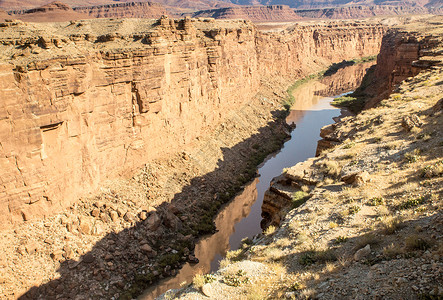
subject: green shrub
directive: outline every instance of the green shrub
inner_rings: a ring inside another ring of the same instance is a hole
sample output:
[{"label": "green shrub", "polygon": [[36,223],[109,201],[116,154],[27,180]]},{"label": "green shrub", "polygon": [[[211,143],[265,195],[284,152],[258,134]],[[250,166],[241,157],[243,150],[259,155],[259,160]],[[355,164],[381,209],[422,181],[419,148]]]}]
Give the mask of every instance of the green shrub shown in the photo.
[{"label": "green shrub", "polygon": [[374,197],[367,201],[367,205],[372,206],[378,206],[383,204],[384,203],[384,199],[381,197]]},{"label": "green shrub", "polygon": [[307,192],[301,191],[297,191],[292,194],[292,207],[295,208],[299,206],[305,202],[309,198],[309,194]]},{"label": "green shrub", "polygon": [[409,199],[401,203],[398,207],[398,209],[402,210],[403,209],[407,209],[411,208],[416,207],[426,202],[426,198],[423,196],[421,196],[421,197]]}]

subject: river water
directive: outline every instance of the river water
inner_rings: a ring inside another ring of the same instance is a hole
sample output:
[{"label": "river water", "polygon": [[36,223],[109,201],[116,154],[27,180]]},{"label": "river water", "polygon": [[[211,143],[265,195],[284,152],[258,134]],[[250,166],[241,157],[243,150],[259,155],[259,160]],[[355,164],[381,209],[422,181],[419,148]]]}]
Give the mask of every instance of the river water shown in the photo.
[{"label": "river water", "polygon": [[318,96],[327,94],[332,95],[339,95],[349,91],[359,85],[366,69],[371,64],[360,64],[341,69],[335,74],[319,80],[312,80],[299,86],[293,93],[296,100],[286,120],[288,124],[295,123],[296,127],[291,134],[291,139],[287,141],[279,152],[270,155],[258,168],[259,176],[247,185],[242,192],[238,195],[221,210],[216,217],[215,222],[218,232],[212,235],[203,238],[196,244],[195,255],[199,260],[198,264],[185,264],[176,276],[161,281],[153,287],[147,290],[139,299],[151,300],[170,289],[179,288],[181,284],[191,282],[196,273],[207,273],[218,269],[219,263],[228,250],[234,250],[239,248],[242,239],[247,237],[251,238],[261,232],[261,207],[265,191],[269,188],[271,180],[282,173],[283,168],[290,167],[315,155],[317,142],[320,138],[319,134],[322,127],[332,123],[334,119],[348,112],[330,106],[333,97]]}]

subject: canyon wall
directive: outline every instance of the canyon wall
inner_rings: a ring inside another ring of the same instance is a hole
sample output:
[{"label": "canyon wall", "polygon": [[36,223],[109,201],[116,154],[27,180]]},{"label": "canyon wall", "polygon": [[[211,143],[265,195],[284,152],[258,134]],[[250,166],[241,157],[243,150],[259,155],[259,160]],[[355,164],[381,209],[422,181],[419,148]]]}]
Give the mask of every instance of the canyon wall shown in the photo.
[{"label": "canyon wall", "polygon": [[408,78],[416,75],[422,70],[441,63],[441,49],[435,46],[440,44],[442,39],[440,35],[436,35],[431,33],[423,34],[418,33],[412,34],[407,31],[392,30],[384,36],[382,44],[373,73],[368,74],[368,85],[360,88],[357,92],[357,94],[367,99],[366,108],[372,107],[391,94],[394,88],[404,80]]},{"label": "canyon wall", "polygon": [[225,119],[227,115],[252,100],[267,77],[294,78],[325,68],[329,63],[362,56],[373,55],[378,52],[385,29],[379,26],[349,23],[338,23],[320,26],[297,26],[281,34],[266,34],[258,32],[251,23],[243,21],[220,21],[187,19],[178,21],[162,18],[156,22],[149,20],[92,20],[60,24],[24,24],[20,22],[3,23],[1,44],[2,54],[0,90],[0,223],[3,228],[11,224],[49,215],[73,203],[80,197],[95,190],[105,179],[128,175],[148,161],[181,151],[200,136],[207,134]]}]

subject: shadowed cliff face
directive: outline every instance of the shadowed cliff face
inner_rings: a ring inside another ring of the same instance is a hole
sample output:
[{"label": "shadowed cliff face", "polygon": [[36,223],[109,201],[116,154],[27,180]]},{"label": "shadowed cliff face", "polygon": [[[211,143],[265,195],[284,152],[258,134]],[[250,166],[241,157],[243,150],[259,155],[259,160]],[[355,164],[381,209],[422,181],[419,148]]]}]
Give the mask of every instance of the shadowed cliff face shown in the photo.
[{"label": "shadowed cliff face", "polygon": [[[267,80],[279,78],[286,80],[319,70],[333,62],[377,53],[385,28],[372,25],[337,22],[330,25],[298,26],[280,34],[264,34],[257,32],[252,24],[244,21],[210,22],[187,19],[179,21],[162,19],[157,22],[146,20],[102,20],[74,22],[67,25],[7,23],[1,29],[3,38],[2,51],[2,63],[0,126],[1,146],[0,158],[1,172],[0,200],[5,204],[0,207],[2,226],[51,214],[71,204],[80,196],[95,189],[105,179],[131,173],[149,160],[169,155],[188,145],[199,136],[203,136],[222,122],[227,115],[252,99]],[[21,36],[16,35],[17,30],[22,30]]]}]

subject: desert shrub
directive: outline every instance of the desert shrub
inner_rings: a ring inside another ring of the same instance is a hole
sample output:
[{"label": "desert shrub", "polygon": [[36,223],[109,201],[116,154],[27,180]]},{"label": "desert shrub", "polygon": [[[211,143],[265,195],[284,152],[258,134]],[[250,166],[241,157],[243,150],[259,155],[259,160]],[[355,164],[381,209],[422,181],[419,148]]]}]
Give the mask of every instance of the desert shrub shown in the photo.
[{"label": "desert shrub", "polygon": [[402,218],[394,217],[387,217],[381,222],[382,232],[387,235],[393,234],[394,233],[403,227],[404,224],[403,223],[401,219]]},{"label": "desert shrub", "polygon": [[354,249],[356,251],[364,247],[369,244],[370,246],[376,245],[380,242],[379,238],[373,233],[369,233],[359,237],[356,242]]},{"label": "desert shrub", "polygon": [[198,289],[202,287],[203,285],[207,283],[211,283],[215,281],[216,279],[216,277],[214,275],[210,274],[203,274],[205,275],[200,274],[196,274],[193,279],[193,283],[194,287]]},{"label": "desert shrub", "polygon": [[425,250],[431,247],[431,244],[429,240],[425,238],[415,234],[414,234],[407,237],[406,236],[405,243],[405,248],[408,250],[414,251],[415,250]]},{"label": "desert shrub", "polygon": [[419,161],[421,157],[420,154],[420,150],[416,149],[413,150],[415,151],[409,152],[404,154],[404,158],[407,163],[413,163]]},{"label": "desert shrub", "polygon": [[339,236],[335,239],[334,243],[337,244],[343,243],[347,241],[348,239],[348,237],[344,236]]},{"label": "desert shrub", "polygon": [[381,197],[374,197],[367,201],[367,205],[374,206],[378,206],[383,204],[384,203],[384,199]]},{"label": "desert shrub", "polygon": [[301,254],[299,258],[299,263],[304,266],[308,266],[313,264],[316,263],[325,263],[329,261],[333,261],[337,260],[337,256],[334,250],[330,248],[326,249],[320,250],[309,250]]},{"label": "desert shrub", "polygon": [[421,176],[421,177],[428,178],[436,177],[441,176],[443,175],[443,161],[439,161],[434,164],[428,165],[423,168],[420,170]]},{"label": "desert shrub", "polygon": [[416,207],[426,202],[426,198],[423,196],[416,198],[412,198],[405,201],[401,203],[398,207],[399,210],[407,209],[411,208]]},{"label": "desert shrub", "polygon": [[398,256],[404,254],[404,250],[400,247],[399,246],[392,243],[386,247],[383,248],[383,255],[388,258],[394,258]]},{"label": "desert shrub", "polygon": [[307,192],[301,191],[297,191],[292,194],[292,207],[295,208],[299,206],[305,202],[309,198],[309,194]]},{"label": "desert shrub", "polygon": [[339,163],[335,161],[326,161],[322,163],[320,167],[320,171],[325,174],[333,177],[337,177],[339,174],[341,170]]},{"label": "desert shrub", "polygon": [[237,287],[243,284],[249,283],[250,281],[248,277],[246,272],[242,270],[238,270],[236,273],[232,274],[225,274],[223,277],[223,282],[228,285],[232,286]]},{"label": "desert shrub", "polygon": [[349,214],[352,215],[358,213],[361,209],[361,207],[356,205],[352,205],[354,206],[350,206],[348,209]]}]

